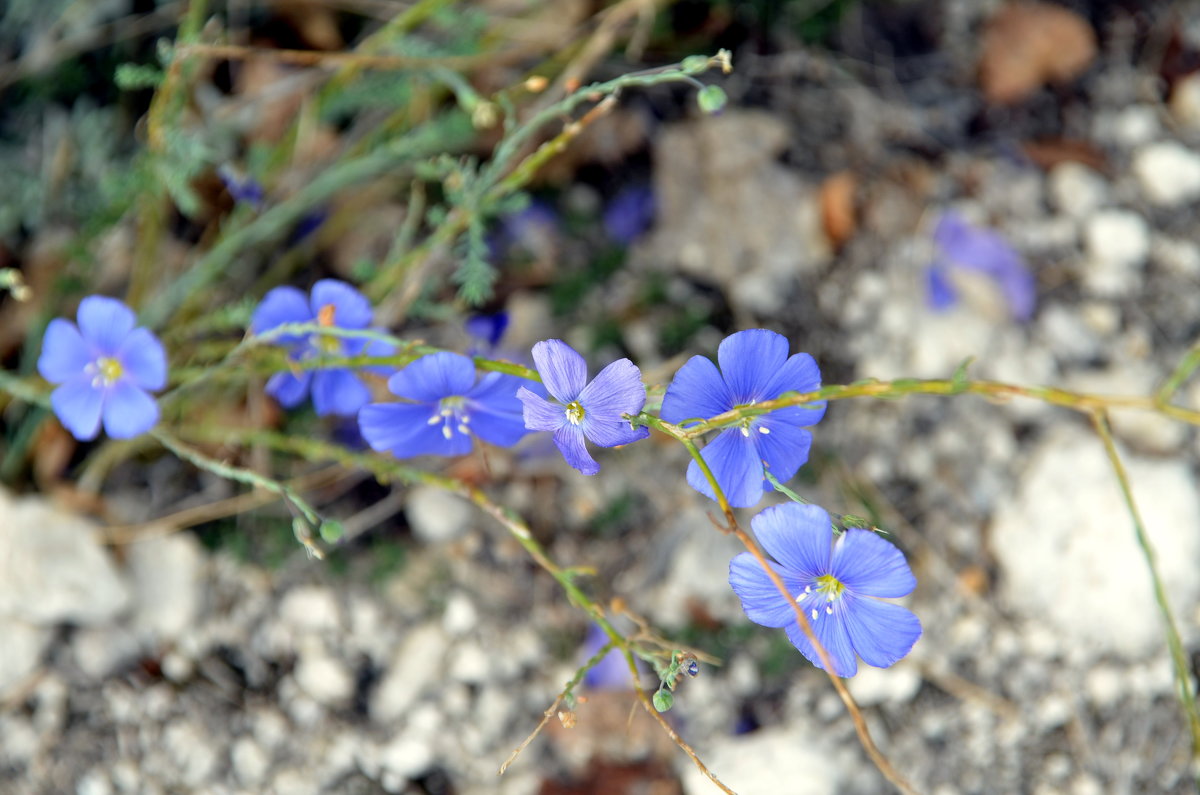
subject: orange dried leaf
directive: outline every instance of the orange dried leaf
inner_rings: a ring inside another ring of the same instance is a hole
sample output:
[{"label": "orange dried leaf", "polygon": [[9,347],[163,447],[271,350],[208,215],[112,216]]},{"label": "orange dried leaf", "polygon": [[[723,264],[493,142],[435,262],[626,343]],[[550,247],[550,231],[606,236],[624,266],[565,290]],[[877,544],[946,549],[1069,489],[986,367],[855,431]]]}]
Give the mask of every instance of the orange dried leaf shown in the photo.
[{"label": "orange dried leaf", "polygon": [[987,100],[995,104],[1013,104],[1021,101],[1045,84],[1069,81],[1083,73],[1095,57],[1097,50],[1095,33],[1089,23],[1076,13],[1057,5],[1021,2],[1005,6],[989,20],[983,35],[982,54],[979,66],[980,86]]}]

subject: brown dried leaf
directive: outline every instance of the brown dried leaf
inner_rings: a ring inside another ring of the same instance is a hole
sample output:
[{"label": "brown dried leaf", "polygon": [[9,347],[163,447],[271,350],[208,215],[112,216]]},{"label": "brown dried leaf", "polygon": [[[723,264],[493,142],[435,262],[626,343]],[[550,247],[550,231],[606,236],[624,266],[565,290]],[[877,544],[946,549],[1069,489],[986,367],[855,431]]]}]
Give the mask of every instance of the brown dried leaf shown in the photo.
[{"label": "brown dried leaf", "polygon": [[1095,34],[1090,24],[1076,13],[1056,5],[1020,2],[1007,5],[990,19],[983,34],[982,54],[979,66],[980,86],[987,100],[994,104],[1014,104],[1021,101],[1045,84],[1069,81],[1083,73],[1096,55],[1097,46]]},{"label": "brown dried leaf", "polygon": [[1077,139],[1057,138],[1024,141],[1022,148],[1027,157],[1038,166],[1047,171],[1064,162],[1076,162],[1086,165],[1094,170],[1102,173],[1107,171],[1107,161],[1102,151],[1088,141]]},{"label": "brown dried leaf", "polygon": [[820,187],[819,200],[822,226],[827,236],[835,249],[840,249],[855,233],[857,226],[855,198],[857,186],[857,179],[854,174],[848,171],[842,171],[827,177]]}]

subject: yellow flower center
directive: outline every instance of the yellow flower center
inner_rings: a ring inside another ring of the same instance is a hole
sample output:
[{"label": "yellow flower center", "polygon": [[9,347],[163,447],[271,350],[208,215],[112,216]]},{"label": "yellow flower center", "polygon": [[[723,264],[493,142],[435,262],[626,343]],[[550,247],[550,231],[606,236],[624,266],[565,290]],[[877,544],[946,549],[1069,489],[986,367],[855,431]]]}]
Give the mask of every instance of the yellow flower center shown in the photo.
[{"label": "yellow flower center", "polygon": [[572,424],[578,426],[582,421],[585,415],[585,408],[577,401],[573,401],[565,406],[565,412],[567,420]]},{"label": "yellow flower center", "polygon": [[[797,595],[797,602],[815,593],[819,596],[815,601],[820,602],[819,595],[824,594],[826,603],[824,613],[833,614],[833,602],[840,598],[845,590],[845,585],[830,574],[826,574],[818,577],[813,585],[806,586],[803,592]],[[810,618],[815,621],[820,617],[821,612],[818,607],[811,607]]]},{"label": "yellow flower center", "polygon": [[93,366],[96,374],[93,380],[93,384],[97,386],[107,386],[113,383],[121,377],[123,373],[123,367],[118,359],[110,357],[100,357],[95,362]]}]

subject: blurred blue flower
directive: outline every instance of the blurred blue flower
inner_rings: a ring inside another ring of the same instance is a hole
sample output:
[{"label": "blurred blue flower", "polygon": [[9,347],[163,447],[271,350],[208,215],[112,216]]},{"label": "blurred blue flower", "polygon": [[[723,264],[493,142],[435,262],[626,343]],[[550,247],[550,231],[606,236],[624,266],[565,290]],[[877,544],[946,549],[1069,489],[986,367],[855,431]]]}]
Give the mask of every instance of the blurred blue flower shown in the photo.
[{"label": "blurred blue flower", "polygon": [[654,220],[656,205],[655,196],[648,186],[637,185],[624,188],[611,199],[604,211],[603,220],[604,227],[609,237],[627,247],[644,233]]},{"label": "blurred blue flower", "polygon": [[364,406],[357,416],[362,435],[373,449],[403,458],[425,455],[456,456],[471,452],[474,438],[503,447],[514,446],[527,432],[522,415],[522,405],[515,395],[522,380],[515,376],[494,372],[488,373],[476,382],[476,367],[471,359],[458,353],[440,352],[422,357],[393,375],[388,383],[389,389],[407,403],[375,403]]},{"label": "blurred blue flower", "polygon": [[[633,689],[632,678],[626,661],[620,650],[614,647],[594,666],[586,672],[583,680],[585,685],[596,690]],[[599,625],[591,624],[581,652],[582,663],[590,659],[609,642],[609,637]]]},{"label": "blurred blue flower", "polygon": [[78,440],[87,441],[97,437],[102,420],[106,434],[117,439],[132,438],[152,428],[159,420],[159,408],[149,391],[161,390],[166,384],[167,365],[165,352],[159,340],[146,328],[136,326],[135,314],[122,301],[102,296],[88,296],[81,301],[77,314],[78,325],[62,318],[52,319],[46,330],[37,370],[48,381],[60,385],[51,395],[52,408],[65,428]]},{"label": "blurred blue flower", "polygon": [[472,339],[472,343],[468,351],[473,355],[479,355],[490,356],[495,353],[509,323],[509,316],[507,312],[501,311],[497,313],[472,315],[465,323],[465,330]]},{"label": "blurred blue flower", "polygon": [[[288,286],[275,288],[268,292],[253,314],[250,331],[258,335],[288,323],[316,323],[323,326],[357,330],[368,329],[373,313],[367,299],[349,284],[338,280],[325,279],[317,282],[308,297],[299,289]],[[354,371],[342,366],[322,369],[287,371],[274,374],[267,383],[266,391],[285,407],[292,408],[303,402],[311,390],[314,407],[318,415],[353,415],[370,400],[369,390]],[[289,358],[298,361],[319,356],[346,357],[361,355],[386,356],[394,352],[393,346],[384,342],[362,339],[347,339],[317,334],[282,336],[279,342],[289,348]],[[374,366],[364,369],[380,375],[389,375],[393,368]]]},{"label": "blurred blue flower", "polygon": [[[821,388],[820,371],[810,354],[800,353],[788,357],[789,344],[782,335],[762,328],[736,332],[722,341],[717,352],[720,370],[706,357],[694,356],[676,373],[663,398],[660,418],[674,424],[689,424],[741,407],[777,398],[787,391],[806,393]],[[822,404],[784,408],[746,420],[737,426],[724,429],[700,451],[732,507],[753,507],[770,487],[765,480],[764,465],[780,483],[791,479],[808,458],[812,436],[804,427],[814,425],[823,417],[826,407]],[[712,499],[716,496],[695,460],[687,469],[687,481],[693,488]]]},{"label": "blurred blue flower", "polygon": [[533,200],[523,210],[500,217],[498,227],[489,235],[490,260],[496,263],[510,256],[517,249],[539,260],[551,261],[554,257],[559,233],[559,217],[550,205],[540,200]]},{"label": "blurred blue flower", "polygon": [[244,174],[230,165],[222,165],[217,170],[218,175],[232,198],[237,202],[247,204],[257,210],[261,209],[264,203],[265,193],[262,185],[252,177]]},{"label": "blurred blue flower", "polygon": [[628,359],[624,358],[608,364],[589,384],[586,363],[581,355],[561,340],[553,339],[536,343],[532,352],[536,367],[551,398],[547,400],[524,386],[517,393],[524,406],[524,423],[531,430],[553,432],[554,441],[568,463],[585,475],[595,475],[600,467],[586,450],[585,438],[602,447],[615,447],[647,438],[650,432],[644,427],[633,428],[622,414],[637,415],[645,404],[645,390],[639,369]]},{"label": "blurred blue flower", "polygon": [[[808,618],[815,635],[829,655],[836,675],[849,678],[857,672],[857,657],[874,667],[888,667],[907,655],[921,634],[919,618],[905,608],[879,599],[906,596],[917,583],[900,550],[870,530],[851,528],[834,539],[829,515],[818,506],[788,503],[764,509],[750,523],[762,548],[778,563],[771,564]],[[791,605],[776,588],[752,554],[743,551],[731,562],[729,580],[749,619],[763,626],[784,629],[789,639],[806,658],[819,668],[824,668],[813,645],[801,629]]]},{"label": "blurred blue flower", "polygon": [[931,308],[941,311],[953,305],[958,299],[949,273],[956,268],[980,272],[990,278],[1001,290],[1015,319],[1025,321],[1032,317],[1037,302],[1036,281],[1019,253],[997,232],[971,225],[955,212],[946,212],[940,217],[932,236],[938,252],[927,270],[927,294]]}]

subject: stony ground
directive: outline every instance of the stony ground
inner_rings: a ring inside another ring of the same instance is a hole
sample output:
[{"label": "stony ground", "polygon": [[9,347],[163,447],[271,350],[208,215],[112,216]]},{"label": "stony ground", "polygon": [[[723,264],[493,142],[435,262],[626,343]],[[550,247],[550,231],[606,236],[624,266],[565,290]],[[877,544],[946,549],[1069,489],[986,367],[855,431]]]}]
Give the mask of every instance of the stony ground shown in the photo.
[{"label": "stony ground", "polygon": [[[1194,220],[1200,197],[1200,82],[1164,97],[1150,55],[1131,49],[1128,16],[1107,16],[1097,60],[1071,88],[1046,89],[1018,108],[985,108],[970,82],[978,14],[951,4],[937,49],[917,80],[889,81],[853,57],[735,55],[731,110],[716,118],[669,123],[650,133],[658,220],[618,271],[567,325],[536,292],[512,296],[512,349],[555,335],[588,348],[590,316],[623,316],[622,341],[652,382],[665,383],[683,358],[658,333],[688,308],[705,318],[682,352],[712,354],[727,329],[776,328],[817,358],[829,383],[865,378],[947,377],[970,355],[972,376],[1113,394],[1148,394],[1171,369],[1200,329],[1200,240]],[[367,532],[399,543],[404,560],[385,567],[366,546],[343,567],[321,566],[294,550],[275,569],[246,564],[183,533],[109,548],[95,543],[95,527],[37,497],[0,496],[0,789],[11,793],[112,792],[703,793],[716,791],[619,690],[592,692],[571,731],[553,724],[500,779],[496,769],[537,723],[579,661],[586,624],[503,530],[457,498],[421,488],[400,493]],[[926,630],[910,657],[890,670],[865,669],[850,684],[883,751],[922,793],[1137,793],[1190,791],[1189,745],[1146,569],[1101,444],[1081,417],[1031,401],[992,402],[965,396],[835,403],[817,430],[812,463],[797,488],[832,511],[876,514],[910,557],[921,585],[909,602]],[[683,485],[684,453],[658,440],[602,455],[602,476],[583,479],[533,440],[511,457],[494,455],[497,500],[523,512],[559,563],[595,567],[589,588],[604,599],[619,596],[660,631],[722,658],[679,689],[672,721],[719,777],[742,793],[886,793],[829,684],[775,633],[748,624],[724,578],[737,545],[711,528],[708,503]],[[1117,412],[1112,419],[1191,659],[1200,651],[1200,513],[1195,432],[1152,415]],[[1031,320],[1017,323],[991,283],[962,272],[961,301],[943,313],[929,309],[924,287],[934,219],[948,209],[1004,235],[1036,272],[1039,304]],[[855,175],[855,231],[839,248],[822,222],[821,182],[843,168]],[[1089,155],[1037,163],[1022,145],[1045,135],[1089,142]],[[116,477],[130,522],[151,518],[159,507],[129,473]],[[631,308],[648,281],[662,284],[663,302]],[[195,477],[163,463],[162,482]],[[222,497],[222,485],[198,480],[208,498]],[[1183,402],[1200,403],[1197,387],[1184,387]],[[1180,33],[1200,49],[1200,28]],[[1050,130],[1039,108],[1057,108]]]}]

